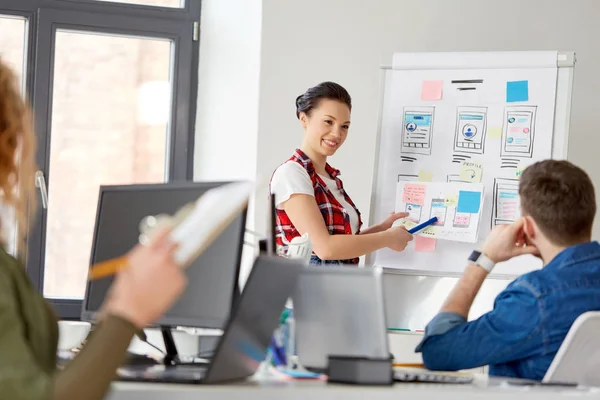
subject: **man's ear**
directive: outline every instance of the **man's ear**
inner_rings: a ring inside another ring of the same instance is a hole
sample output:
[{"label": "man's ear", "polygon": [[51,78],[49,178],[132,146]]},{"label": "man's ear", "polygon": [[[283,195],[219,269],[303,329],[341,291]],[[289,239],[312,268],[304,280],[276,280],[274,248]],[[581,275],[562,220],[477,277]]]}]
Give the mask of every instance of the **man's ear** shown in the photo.
[{"label": "man's ear", "polygon": [[529,216],[524,216],[523,218],[524,222],[523,227],[523,231],[529,240],[535,240],[536,236],[537,226],[535,225],[535,221]]}]

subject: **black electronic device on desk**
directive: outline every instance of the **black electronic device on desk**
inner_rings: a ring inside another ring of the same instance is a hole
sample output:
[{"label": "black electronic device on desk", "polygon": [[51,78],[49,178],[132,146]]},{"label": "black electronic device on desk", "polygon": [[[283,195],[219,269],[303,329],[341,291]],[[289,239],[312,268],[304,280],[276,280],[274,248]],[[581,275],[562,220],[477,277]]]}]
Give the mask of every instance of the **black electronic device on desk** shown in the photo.
[{"label": "black electronic device on desk", "polygon": [[257,259],[239,300],[234,307],[231,317],[226,326],[210,364],[206,366],[190,365],[181,365],[169,366],[163,365],[149,366],[124,366],[117,371],[120,380],[169,383],[216,383],[244,379],[254,374],[266,356],[266,351],[286,301],[293,291],[302,268],[301,263],[279,257],[261,255]]},{"label": "black electronic device on desk", "polygon": [[[166,353],[164,363],[169,365],[194,363],[193,360],[183,360],[179,355],[172,334],[172,328],[180,327],[223,329],[229,318],[233,306],[241,294],[238,283],[246,221],[246,213],[244,209],[186,269],[188,284],[184,293],[157,323],[162,332]],[[159,184],[103,186],[100,189],[91,255],[91,265],[119,257],[126,253],[139,242],[141,222],[149,216],[172,215],[185,206],[195,201],[211,189],[223,186],[230,182],[178,182]],[[81,316],[81,320],[93,322],[112,284],[114,276],[88,281]],[[151,365],[151,361],[130,353],[129,358],[134,365],[142,364]]]}]

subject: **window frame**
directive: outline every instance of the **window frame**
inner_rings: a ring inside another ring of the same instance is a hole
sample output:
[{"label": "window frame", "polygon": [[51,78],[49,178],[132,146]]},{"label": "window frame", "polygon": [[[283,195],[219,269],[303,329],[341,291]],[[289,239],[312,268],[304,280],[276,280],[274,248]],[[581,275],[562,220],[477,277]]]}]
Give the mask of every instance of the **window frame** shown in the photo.
[{"label": "window frame", "polygon": [[[169,147],[166,157],[168,172],[167,181],[191,181],[193,177],[193,157],[196,107],[198,88],[199,37],[194,37],[195,28],[199,29],[201,5],[201,0],[186,0],[184,7],[178,8],[107,2],[99,0],[3,0],[0,6],[0,14],[27,18],[27,33],[23,76],[25,85],[25,93],[32,104],[38,144],[37,163],[47,180],[49,175],[51,132],[53,68],[56,32],[64,29],[96,33],[119,34],[135,37],[164,38],[174,41],[171,69],[173,86],[171,107],[171,122],[168,129]],[[43,295],[45,265],[44,267],[47,210],[39,207],[34,216],[31,212],[31,229],[26,242],[28,252],[24,255],[26,268],[35,288]],[[47,298],[61,319],[76,320],[80,318],[82,300]],[[47,189],[52,182],[46,181]]]}]

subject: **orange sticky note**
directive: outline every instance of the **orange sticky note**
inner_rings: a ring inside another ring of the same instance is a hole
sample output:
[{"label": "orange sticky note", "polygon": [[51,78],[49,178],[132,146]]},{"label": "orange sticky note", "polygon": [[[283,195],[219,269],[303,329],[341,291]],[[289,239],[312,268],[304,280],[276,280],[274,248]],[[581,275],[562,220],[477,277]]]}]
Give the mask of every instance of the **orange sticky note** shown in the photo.
[{"label": "orange sticky note", "polygon": [[443,80],[436,80],[434,81],[422,81],[422,88],[421,99],[425,101],[436,101],[442,99],[443,89]]},{"label": "orange sticky note", "polygon": [[436,247],[437,240],[433,238],[426,237],[420,236],[416,236],[414,237],[415,243],[415,251],[418,252],[431,252],[435,251]]}]

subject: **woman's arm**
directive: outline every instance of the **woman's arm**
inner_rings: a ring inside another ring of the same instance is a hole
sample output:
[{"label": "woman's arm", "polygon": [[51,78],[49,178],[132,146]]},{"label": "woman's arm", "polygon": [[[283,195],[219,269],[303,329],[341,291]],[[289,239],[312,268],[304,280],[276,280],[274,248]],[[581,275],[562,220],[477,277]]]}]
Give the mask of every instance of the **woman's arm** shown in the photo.
[{"label": "woman's arm", "polygon": [[366,228],[362,230],[361,229],[360,235],[366,235],[381,232],[387,230],[384,228],[379,224]]},{"label": "woman's arm", "polygon": [[[0,397],[8,399],[55,400],[81,399],[98,400],[103,398],[118,367],[123,361],[127,349],[136,329],[131,323],[117,317],[108,317],[99,327],[81,353],[67,366],[65,370],[55,374],[48,370],[48,365],[43,366],[35,356],[26,338],[26,333],[20,310],[19,295],[8,274],[0,274]],[[55,349],[53,343],[44,343],[51,352],[45,356],[53,360]],[[50,312],[39,299],[40,313]],[[36,304],[36,299],[32,299],[31,304]],[[54,318],[53,314],[47,318]]]},{"label": "woman's arm", "polygon": [[362,230],[360,234],[368,234],[385,231],[393,226],[394,222],[399,219],[407,217],[409,213],[403,212],[393,212],[388,215],[385,220],[380,223],[370,227]]},{"label": "woman's arm", "polygon": [[313,196],[302,194],[295,194],[282,204],[284,210],[300,234],[308,233],[315,253],[318,257],[324,260],[341,260],[355,258],[380,249],[386,247],[399,251],[403,250],[412,237],[404,228],[392,228],[387,230],[369,234],[353,235],[331,235],[326,227],[323,217]]},{"label": "woman's arm", "polygon": [[69,363],[65,369],[57,374],[54,380],[51,399],[55,400],[72,399],[82,399],[99,400],[103,399],[111,383],[115,379],[117,368],[123,364],[130,343],[137,329],[133,324],[117,316],[108,316],[95,330],[92,336],[74,360]]}]

